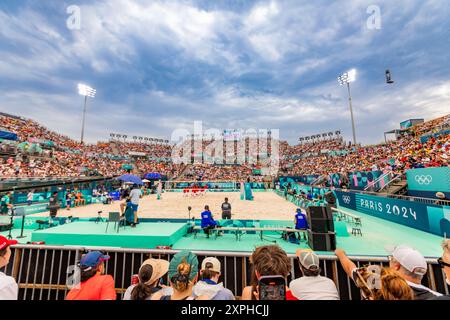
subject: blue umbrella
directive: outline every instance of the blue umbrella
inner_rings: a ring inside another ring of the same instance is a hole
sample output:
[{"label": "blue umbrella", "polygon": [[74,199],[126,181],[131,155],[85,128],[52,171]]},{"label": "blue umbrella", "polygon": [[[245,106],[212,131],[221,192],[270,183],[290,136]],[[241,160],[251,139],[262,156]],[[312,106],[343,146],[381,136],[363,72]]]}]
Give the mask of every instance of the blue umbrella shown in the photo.
[{"label": "blue umbrella", "polygon": [[137,176],[129,174],[125,174],[117,178],[117,179],[122,181],[124,182],[128,182],[133,183],[139,185],[143,185],[142,179]]},{"label": "blue umbrella", "polygon": [[161,178],[161,174],[157,173],[149,173],[145,174],[144,178],[147,179],[159,179]]}]

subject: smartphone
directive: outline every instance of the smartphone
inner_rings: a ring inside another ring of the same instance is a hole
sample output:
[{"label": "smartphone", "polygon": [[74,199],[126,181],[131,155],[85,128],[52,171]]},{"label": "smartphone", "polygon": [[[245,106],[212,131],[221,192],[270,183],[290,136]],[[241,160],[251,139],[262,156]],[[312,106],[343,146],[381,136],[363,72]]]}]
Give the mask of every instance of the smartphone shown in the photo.
[{"label": "smartphone", "polygon": [[280,276],[264,276],[259,279],[259,300],[286,300],[286,281],[284,277]]}]

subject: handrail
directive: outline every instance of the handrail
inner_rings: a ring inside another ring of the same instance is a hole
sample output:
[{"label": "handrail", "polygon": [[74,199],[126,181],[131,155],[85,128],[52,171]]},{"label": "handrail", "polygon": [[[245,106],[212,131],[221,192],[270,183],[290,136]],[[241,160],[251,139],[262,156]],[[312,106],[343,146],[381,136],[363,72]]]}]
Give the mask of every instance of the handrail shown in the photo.
[{"label": "handrail", "polygon": [[384,189],[388,186],[393,182],[397,180],[398,178],[402,178],[401,177],[400,173],[399,175],[396,175],[382,187],[378,190],[378,192],[382,191]]},{"label": "handrail", "polygon": [[368,190],[370,187],[374,186],[378,183],[388,175],[392,174],[394,172],[391,170],[378,177],[375,181],[374,180],[372,184],[368,184],[364,189],[364,190]]},{"label": "handrail", "polygon": [[310,186],[314,186],[315,185],[319,182],[325,178],[321,175],[318,176],[320,177],[318,177],[310,183]]},{"label": "handrail", "polygon": [[[20,244],[12,245],[11,248],[20,249],[37,249],[41,250],[45,249],[49,250],[78,251],[82,252],[85,251],[98,250],[107,252],[128,253],[141,253],[159,255],[169,254],[172,255],[182,251],[182,249],[146,249],[132,248],[110,247],[88,246],[81,246],[69,245],[65,246],[51,245],[42,245]],[[250,257],[253,252],[217,251],[204,251],[192,250],[191,252],[197,255],[206,256],[241,257]],[[384,262],[388,262],[388,257],[384,255],[379,256],[373,255],[348,255],[349,258],[355,261],[364,260],[362,261]],[[324,254],[317,252],[321,259],[330,260],[338,260],[337,256],[333,254]],[[437,264],[437,257],[425,257],[426,263]],[[296,258],[296,254],[287,253],[287,256],[291,258]]]}]

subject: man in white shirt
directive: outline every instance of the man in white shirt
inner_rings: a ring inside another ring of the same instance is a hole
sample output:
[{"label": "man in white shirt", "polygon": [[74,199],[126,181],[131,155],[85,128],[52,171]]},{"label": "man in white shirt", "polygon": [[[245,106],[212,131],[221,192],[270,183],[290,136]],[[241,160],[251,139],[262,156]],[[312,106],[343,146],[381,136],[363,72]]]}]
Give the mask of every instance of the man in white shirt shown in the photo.
[{"label": "man in white shirt", "polygon": [[[0,271],[0,300],[18,300],[18,286],[14,278],[7,275]],[[0,235],[0,269],[6,266],[9,262],[11,254],[10,245],[18,244],[16,240],[10,240]]]},{"label": "man in white shirt", "polygon": [[299,249],[296,253],[299,262],[301,273],[302,271],[303,276],[290,282],[289,288],[293,296],[300,300],[339,300],[339,295],[335,283],[330,279],[320,275],[321,270],[319,264],[319,257],[312,251]]},{"label": "man in white shirt", "polygon": [[32,189],[27,195],[27,204],[30,205],[32,204],[34,196],[34,193]]},{"label": "man in white shirt", "polygon": [[133,209],[134,215],[134,225],[133,223],[132,227],[135,227],[137,223],[138,218],[137,213],[138,209],[139,201],[142,196],[142,192],[141,191],[137,185],[133,185],[133,189],[131,191],[129,196],[130,198],[130,204]]}]

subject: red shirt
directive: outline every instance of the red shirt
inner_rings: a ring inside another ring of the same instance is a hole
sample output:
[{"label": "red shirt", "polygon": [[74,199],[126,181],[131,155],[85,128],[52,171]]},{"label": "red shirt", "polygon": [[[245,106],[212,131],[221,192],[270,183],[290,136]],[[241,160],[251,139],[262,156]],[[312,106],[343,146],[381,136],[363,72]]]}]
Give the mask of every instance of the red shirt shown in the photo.
[{"label": "red shirt", "polygon": [[66,297],[66,300],[116,300],[117,296],[116,294],[114,280],[111,275],[101,275],[97,274],[91,278],[84,282],[83,282],[78,286],[70,290]]},{"label": "red shirt", "polygon": [[286,293],[286,300],[300,300],[294,296],[290,290],[289,289]]}]

